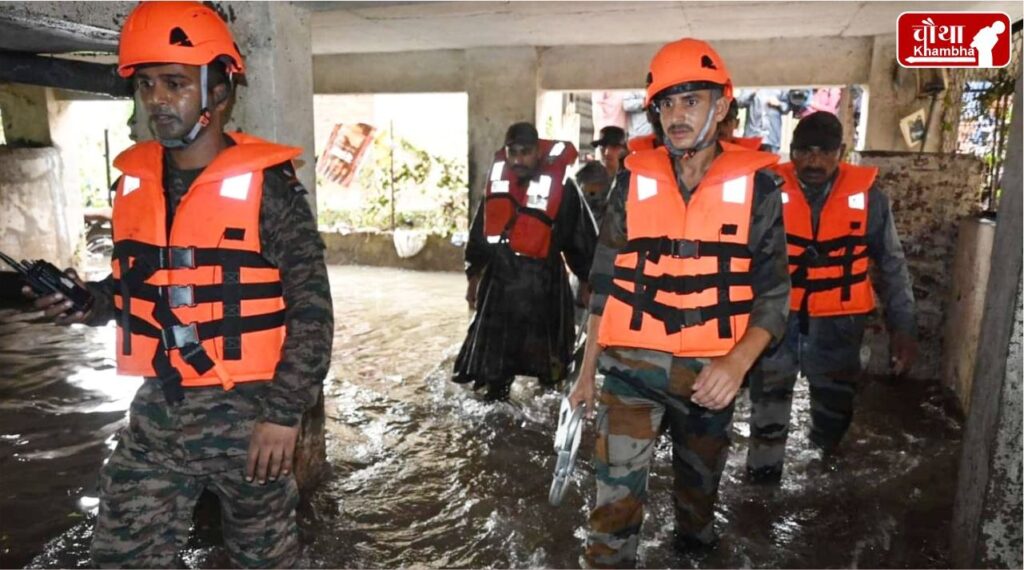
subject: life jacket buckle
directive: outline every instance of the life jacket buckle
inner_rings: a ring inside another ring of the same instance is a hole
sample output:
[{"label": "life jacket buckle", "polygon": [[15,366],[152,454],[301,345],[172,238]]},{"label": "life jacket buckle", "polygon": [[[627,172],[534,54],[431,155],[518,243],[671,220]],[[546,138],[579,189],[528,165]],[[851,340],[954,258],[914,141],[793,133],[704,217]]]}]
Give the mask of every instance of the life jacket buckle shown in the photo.
[{"label": "life jacket buckle", "polygon": [[196,323],[191,323],[187,325],[174,325],[170,327],[162,329],[161,334],[162,343],[165,350],[170,350],[176,348],[180,349],[189,345],[201,346]]},{"label": "life jacket buckle", "polygon": [[700,242],[699,240],[692,240],[683,239],[679,240],[672,240],[671,245],[671,255],[675,258],[693,258],[698,259],[700,256],[699,250]]},{"label": "life jacket buckle", "polygon": [[700,310],[692,309],[687,309],[682,311],[682,320],[684,328],[688,328],[704,324],[705,320]]},{"label": "life jacket buckle", "polygon": [[187,307],[195,307],[194,290],[192,285],[173,285],[165,288],[170,308]]},{"label": "life jacket buckle", "polygon": [[810,245],[805,248],[804,253],[804,257],[809,260],[817,260],[821,255],[814,245]]},{"label": "life jacket buckle", "polygon": [[159,251],[159,255],[160,269],[191,269],[195,268],[195,247],[175,247],[162,248]]}]

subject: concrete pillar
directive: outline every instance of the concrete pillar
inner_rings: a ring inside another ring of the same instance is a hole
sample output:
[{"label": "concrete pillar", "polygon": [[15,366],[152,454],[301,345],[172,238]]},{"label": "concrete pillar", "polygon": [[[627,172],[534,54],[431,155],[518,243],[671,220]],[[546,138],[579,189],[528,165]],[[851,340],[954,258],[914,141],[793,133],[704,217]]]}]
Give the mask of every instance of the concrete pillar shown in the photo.
[{"label": "concrete pillar", "polygon": [[0,85],[0,115],[2,115],[4,133],[8,145],[20,147],[31,146],[40,147],[52,145],[48,119],[48,105],[47,88],[29,85],[11,83]]},{"label": "concrete pillar", "polygon": [[907,145],[900,130],[900,119],[919,109],[924,109],[926,124],[928,115],[932,114],[931,122],[924,152],[941,152],[943,100],[940,92],[933,105],[931,97],[918,97],[918,75],[916,70],[903,68],[896,60],[896,39],[894,34],[875,36],[868,83],[869,92],[866,141],[865,150],[879,150],[916,151],[921,150],[918,144],[912,148]]},{"label": "concrete pillar", "polygon": [[83,226],[82,200],[78,185],[77,171],[67,162],[68,156],[60,150],[60,142],[65,131],[56,129],[51,132],[51,124],[59,110],[50,90],[42,87],[17,84],[0,85],[0,113],[3,117],[5,135],[8,146],[0,156],[0,212],[4,212],[0,222],[0,249],[19,259],[45,259],[62,268],[73,265]]},{"label": "concrete pillar", "polygon": [[1022,229],[1022,128],[1022,82],[1017,78],[1011,132],[1004,172],[992,261],[972,391],[971,404],[964,434],[952,533],[953,566],[963,568],[997,567],[1018,568],[1022,566],[1022,434],[1022,263],[1020,245],[1024,236]]},{"label": "concrete pillar", "polygon": [[302,147],[305,151],[299,160],[298,177],[310,192],[309,201],[315,213],[314,133],[311,34],[309,12],[290,3],[266,2],[225,2],[214,5],[228,17],[228,23],[246,60],[247,70],[247,85],[240,88],[228,127],[241,129],[251,134],[280,143]]},{"label": "concrete pillar", "polygon": [[952,277],[944,324],[942,354],[942,382],[957,395],[962,409],[966,412],[970,407],[971,388],[974,377],[981,325],[991,265],[992,248],[996,225],[992,220],[973,217],[962,220],[958,227],[955,255],[952,267]]},{"label": "concrete pillar", "polygon": [[[23,148],[0,145],[0,228],[0,250],[19,260],[44,259],[62,268],[71,265],[83,221],[80,210],[75,226],[68,216],[65,201],[68,193],[63,191],[61,180],[62,167],[59,151],[55,147]],[[0,264],[0,271],[11,271],[5,264]]]},{"label": "concrete pillar", "polygon": [[470,217],[474,213],[483,193],[487,175],[494,154],[504,143],[504,133],[511,124],[521,121],[535,122],[538,99],[538,60],[535,48],[484,48],[467,50],[465,57],[467,76],[466,90],[468,94],[468,130],[470,198]]},{"label": "concrete pillar", "polygon": [[[95,161],[102,164],[103,156],[79,156],[80,149],[78,145],[81,134],[81,127],[67,112],[71,102],[57,100],[52,89],[47,89],[48,101],[48,119],[53,145],[58,152],[61,168],[60,177],[62,190],[57,198],[61,203],[60,211],[64,214],[65,233],[69,236],[71,253],[77,253],[84,244],[83,235],[85,231],[84,222],[84,203],[79,164],[83,162]],[[76,254],[75,261],[80,261]]]}]

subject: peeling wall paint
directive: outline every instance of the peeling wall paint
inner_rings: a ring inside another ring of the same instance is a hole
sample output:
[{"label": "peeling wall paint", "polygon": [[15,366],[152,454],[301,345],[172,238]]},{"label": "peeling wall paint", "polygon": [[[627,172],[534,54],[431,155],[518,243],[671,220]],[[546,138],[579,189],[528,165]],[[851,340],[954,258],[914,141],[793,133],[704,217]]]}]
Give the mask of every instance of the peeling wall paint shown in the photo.
[{"label": "peeling wall paint", "polygon": [[[913,377],[934,379],[940,376],[943,324],[952,285],[951,277],[960,221],[979,212],[983,170],[983,165],[976,157],[965,155],[924,154],[880,151],[861,153],[860,164],[879,167],[876,185],[889,197],[895,222],[907,258],[915,295],[920,346],[918,361],[911,373]],[[881,314],[876,314],[869,322],[864,341],[871,348],[871,357],[867,369],[870,374],[887,374],[889,361],[888,338]]]},{"label": "peeling wall paint", "polygon": [[1022,418],[1024,414],[1024,393],[1022,389],[1022,310],[1022,290],[1018,287],[1015,320],[1010,340],[1002,399],[1001,417],[994,447],[987,500],[983,511],[981,532],[982,556],[986,567],[1021,568],[1024,564],[1022,557],[1022,544],[1024,540],[1022,499],[1022,469]]}]

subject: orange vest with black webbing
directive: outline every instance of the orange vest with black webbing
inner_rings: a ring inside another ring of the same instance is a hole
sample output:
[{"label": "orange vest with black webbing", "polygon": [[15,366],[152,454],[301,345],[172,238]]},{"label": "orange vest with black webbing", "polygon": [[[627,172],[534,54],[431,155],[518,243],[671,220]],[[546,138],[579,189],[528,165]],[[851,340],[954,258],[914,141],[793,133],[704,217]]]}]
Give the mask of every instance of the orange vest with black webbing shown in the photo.
[{"label": "orange vest with black webbing", "polygon": [[685,357],[712,357],[727,354],[745,333],[754,298],[751,270],[752,253],[748,246],[756,171],[778,162],[775,155],[723,145],[723,152],[716,157],[687,204],[681,196],[666,148],[636,152],[625,160],[632,175],[626,205],[628,243],[621,249],[615,263],[612,287],[602,317],[598,341],[601,346],[628,347],[655,350]]},{"label": "orange vest with black webbing", "polygon": [[841,163],[820,215],[816,234],[812,222],[812,212],[797,177],[794,163],[784,163],[774,169],[784,180],[782,199],[792,286],[790,305],[792,310],[806,316],[833,316],[868,313],[874,309],[874,294],[868,273],[867,230],[867,215],[870,191],[877,174],[877,169]]},{"label": "orange vest with black webbing", "polygon": [[298,157],[302,149],[274,144],[248,135],[230,133],[236,144],[225,149],[200,174],[178,204],[169,229],[162,183],[164,149],[156,142],[139,143],[119,155],[113,164],[124,173],[117,184],[112,221],[114,244],[112,266],[115,288],[114,302],[117,313],[117,369],[120,374],[159,377],[168,399],[181,399],[181,387],[222,386],[229,390],[238,382],[273,379],[285,334],[282,288],[278,269],[261,254],[259,221],[265,169]]},{"label": "orange vest with black webbing", "polygon": [[553,226],[558,213],[564,192],[564,184],[571,166],[577,158],[577,150],[570,142],[540,139],[538,146],[541,154],[539,172],[525,187],[519,183],[518,178],[508,163],[505,147],[496,152],[485,191],[484,214],[484,234],[489,244],[506,243],[517,254],[535,258],[547,258],[549,253]]}]

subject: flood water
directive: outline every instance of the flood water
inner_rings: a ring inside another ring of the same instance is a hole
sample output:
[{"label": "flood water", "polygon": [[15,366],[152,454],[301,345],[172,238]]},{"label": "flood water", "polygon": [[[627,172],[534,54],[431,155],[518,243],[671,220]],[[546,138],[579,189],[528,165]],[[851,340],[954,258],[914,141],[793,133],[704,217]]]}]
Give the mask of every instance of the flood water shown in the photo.
[{"label": "flood water", "polygon": [[[547,505],[553,460],[552,441],[559,394],[539,389],[535,380],[517,379],[510,403],[487,404],[446,379],[468,322],[463,275],[355,267],[330,267],[337,321],[332,372],[326,384],[329,476],[299,513],[307,567],[577,567],[594,485],[589,463],[594,433],[588,425],[572,487],[561,508]],[[857,414],[834,471],[817,462],[806,438],[809,401],[805,382],[798,383],[785,477],[778,487],[751,486],[741,477],[747,442],[747,402],[743,395],[734,420],[734,442],[721,488],[717,525],[723,539],[716,550],[698,555],[676,552],[672,546],[670,445],[664,439],[656,460],[641,550],[641,564],[650,567],[948,567],[950,523],[962,426],[946,412],[941,391],[932,383],[891,379],[864,379]],[[109,450],[139,380],[117,377],[113,370],[113,328],[62,328],[32,320],[32,314],[7,306],[0,315],[0,567],[80,567],[88,565],[88,546],[96,505],[96,473]],[[222,549],[201,531],[191,541],[183,559],[190,567],[218,567],[226,563]]]}]

